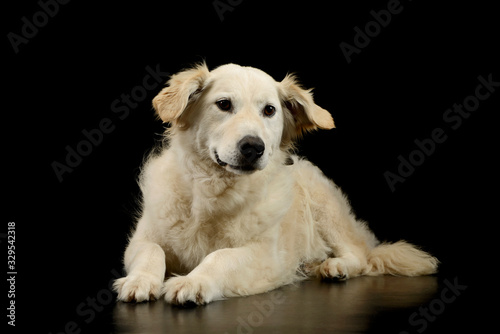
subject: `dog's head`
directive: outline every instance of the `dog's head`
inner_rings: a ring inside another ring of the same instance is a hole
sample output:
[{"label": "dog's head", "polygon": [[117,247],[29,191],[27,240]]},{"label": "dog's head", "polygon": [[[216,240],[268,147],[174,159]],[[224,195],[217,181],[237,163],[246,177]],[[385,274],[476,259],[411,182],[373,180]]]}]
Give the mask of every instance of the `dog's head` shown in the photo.
[{"label": "dog's head", "polygon": [[280,82],[276,82],[272,77],[258,69],[231,64],[220,66],[210,72],[204,63],[193,68],[183,71],[171,77],[167,86],[153,99],[153,105],[162,121],[172,123],[172,133],[188,133],[195,146],[195,152],[208,157],[222,168],[237,174],[248,174],[265,168],[275,151],[288,149],[296,138],[300,137],[305,132],[319,128],[330,129],[334,127],[333,119],[328,112],[315,104],[310,90],[305,90],[298,85],[294,76],[288,75]]}]

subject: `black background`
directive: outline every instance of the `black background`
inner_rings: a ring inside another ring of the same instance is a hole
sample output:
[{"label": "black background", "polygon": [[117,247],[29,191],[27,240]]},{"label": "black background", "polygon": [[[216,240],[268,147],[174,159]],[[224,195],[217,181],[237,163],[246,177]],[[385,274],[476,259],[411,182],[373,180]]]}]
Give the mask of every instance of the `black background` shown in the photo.
[{"label": "black background", "polygon": [[[367,221],[381,240],[410,240],[437,256],[442,263],[440,276],[452,280],[455,276],[469,288],[447,315],[450,325],[477,324],[489,320],[486,308],[498,286],[495,277],[497,208],[497,135],[500,86],[455,131],[442,120],[445,111],[474,93],[480,76],[500,82],[499,21],[493,5],[471,2],[401,1],[402,9],[348,64],[339,46],[342,41],[354,45],[355,26],[362,28],[373,18],[369,11],[386,9],[389,1],[297,1],[245,1],[224,13],[222,22],[211,1],[139,2],[70,2],[62,6],[16,54],[7,37],[9,31],[20,35],[24,17],[31,19],[42,7],[35,1],[23,1],[5,11],[4,45],[3,148],[4,181],[2,233],[7,230],[7,221],[16,222],[16,318],[18,326],[35,326],[40,333],[63,331],[66,322],[75,320],[84,332],[108,332],[106,320],[112,304],[96,314],[96,320],[87,325],[76,311],[78,305],[107,287],[113,277],[112,270],[121,271],[121,259],[132,224],[138,190],[135,180],[145,154],[160,138],[164,126],[156,120],[150,102],[163,85],[159,85],[122,120],[111,110],[111,103],[142,83],[148,65],[171,74],[204,59],[210,68],[230,62],[261,68],[280,81],[287,72],[295,72],[305,87],[314,87],[315,102],[332,113],[337,129],[309,134],[300,143],[298,152],[313,161],[347,193],[358,216]],[[435,127],[444,129],[448,138],[392,192],[383,175],[387,170],[397,174],[398,156],[408,157],[416,148],[414,141],[428,138]],[[103,118],[111,119],[115,127],[60,183],[51,165],[55,160],[64,163],[67,145],[73,148],[85,138],[81,131],[95,129]],[[2,248],[6,254],[6,239],[2,237]]]}]

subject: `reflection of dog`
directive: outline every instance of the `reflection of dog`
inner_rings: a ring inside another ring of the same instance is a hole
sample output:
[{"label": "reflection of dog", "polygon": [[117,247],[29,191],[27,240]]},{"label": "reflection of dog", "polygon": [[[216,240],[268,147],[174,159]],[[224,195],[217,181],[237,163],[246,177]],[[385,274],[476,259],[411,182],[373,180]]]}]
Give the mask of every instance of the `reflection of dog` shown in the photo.
[{"label": "reflection of dog", "polygon": [[[336,185],[325,177],[316,166],[290,153],[294,140],[304,132],[318,128],[329,129],[334,127],[333,119],[328,112],[315,104],[309,90],[303,90],[289,74],[279,83],[258,69],[229,64],[211,71],[203,64],[175,75],[152,102],[160,118],[172,125],[168,132],[168,148],[148,159],[143,169],[140,182],[143,195],[142,215],[125,253],[124,261],[128,276],[117,280],[114,286],[121,301],[141,301],[159,298],[163,293],[168,302],[182,304],[188,302],[201,304],[226,297],[261,293],[310,275],[341,279],[364,275],[392,274],[413,276],[435,273],[438,260],[404,241],[381,245],[365,224],[354,217],[347,200]],[[173,277],[164,282],[165,275]]]}]

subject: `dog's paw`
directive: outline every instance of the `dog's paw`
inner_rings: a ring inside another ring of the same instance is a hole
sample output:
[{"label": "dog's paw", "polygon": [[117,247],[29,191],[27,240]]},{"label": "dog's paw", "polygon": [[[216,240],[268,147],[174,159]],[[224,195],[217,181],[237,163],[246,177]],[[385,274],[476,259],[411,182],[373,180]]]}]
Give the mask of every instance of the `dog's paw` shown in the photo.
[{"label": "dog's paw", "polygon": [[164,285],[163,290],[165,300],[169,303],[177,305],[187,305],[194,302],[197,305],[202,305],[217,299],[221,299],[222,296],[219,290],[216,286],[215,282],[209,278],[202,276],[180,276],[178,277],[174,277],[167,280]]},{"label": "dog's paw", "polygon": [[329,258],[318,266],[319,275],[324,278],[337,280],[341,281],[346,280],[350,277],[348,266],[346,260],[341,258]]},{"label": "dog's paw", "polygon": [[149,273],[141,273],[139,274],[132,274],[116,280],[113,285],[114,290],[118,293],[118,300],[126,302],[140,302],[159,299],[163,283],[163,280],[159,279],[155,276]]}]

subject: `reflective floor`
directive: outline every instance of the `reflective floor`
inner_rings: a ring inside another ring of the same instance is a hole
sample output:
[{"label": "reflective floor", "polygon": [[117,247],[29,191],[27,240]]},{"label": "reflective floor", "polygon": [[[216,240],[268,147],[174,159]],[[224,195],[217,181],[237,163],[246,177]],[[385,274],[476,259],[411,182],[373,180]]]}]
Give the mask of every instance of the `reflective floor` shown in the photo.
[{"label": "reflective floor", "polygon": [[[208,305],[189,308],[174,307],[161,301],[137,304],[117,303],[113,311],[113,333],[245,333],[364,333],[369,332],[392,333],[412,333],[431,332],[432,328],[446,312],[446,306],[459,298],[460,288],[450,289],[447,285],[453,285],[453,279],[446,280],[433,276],[411,278],[384,276],[382,277],[361,277],[342,282],[328,282],[317,280],[305,281],[293,286],[287,286],[265,294],[214,302]],[[446,300],[442,301],[443,289],[448,289],[445,294]]]}]

